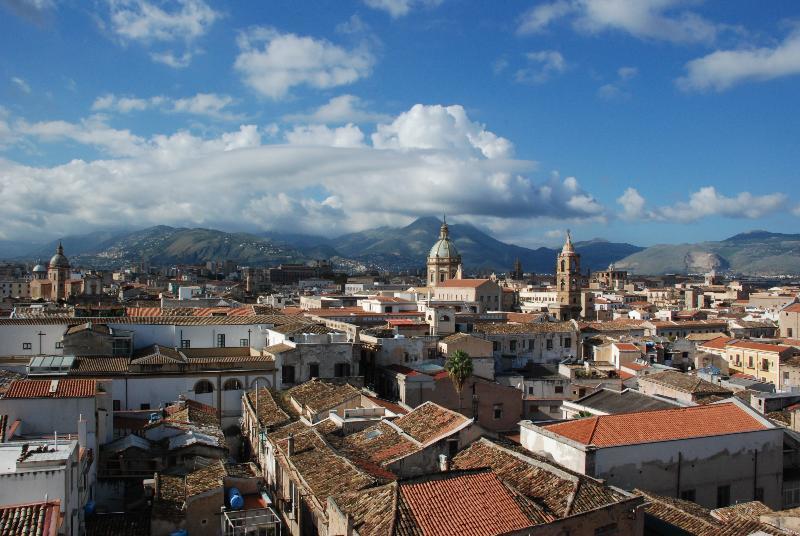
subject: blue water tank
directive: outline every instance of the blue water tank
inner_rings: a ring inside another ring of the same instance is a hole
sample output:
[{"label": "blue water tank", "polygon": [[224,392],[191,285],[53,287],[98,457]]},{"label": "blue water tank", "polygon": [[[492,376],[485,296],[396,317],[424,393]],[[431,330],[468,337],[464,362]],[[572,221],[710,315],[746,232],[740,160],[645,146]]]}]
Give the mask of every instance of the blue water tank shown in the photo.
[{"label": "blue water tank", "polygon": [[181,530],[171,532],[170,535],[171,536],[188,536],[188,531],[185,529],[179,529]]},{"label": "blue water tank", "polygon": [[243,508],[244,504],[244,500],[239,490],[235,487],[228,490],[228,502],[231,509],[235,510],[239,510]]},{"label": "blue water tank", "polygon": [[94,501],[90,500],[91,501],[88,501],[84,508],[85,513],[86,515],[90,515],[94,514],[96,507],[96,505]]}]

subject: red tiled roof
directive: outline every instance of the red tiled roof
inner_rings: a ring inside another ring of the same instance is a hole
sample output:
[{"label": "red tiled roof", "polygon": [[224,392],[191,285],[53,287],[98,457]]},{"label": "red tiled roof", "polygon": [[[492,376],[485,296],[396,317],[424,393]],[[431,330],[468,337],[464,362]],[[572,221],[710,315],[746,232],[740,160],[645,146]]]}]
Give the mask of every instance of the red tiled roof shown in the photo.
[{"label": "red tiled roof", "polygon": [[793,348],[789,346],[755,342],[747,340],[740,340],[729,344],[728,346],[752,350],[781,353],[788,350],[792,350]]},{"label": "red tiled roof", "polygon": [[400,493],[404,504],[411,512],[415,521],[425,536],[447,536],[457,534],[480,536],[492,536],[521,529],[534,524],[525,513],[513,493],[492,471],[454,475],[445,473],[440,477],[429,477],[420,482],[405,483],[400,485]]},{"label": "red tiled roof", "polygon": [[635,345],[631,343],[621,343],[617,342],[613,344],[620,350],[623,351],[636,351],[641,352],[640,348]]},{"label": "red tiled roof", "polygon": [[[97,382],[92,379],[61,379],[59,380],[18,380],[12,383],[8,390],[5,394],[5,398],[83,398],[96,396],[97,388]],[[51,386],[55,383],[55,389],[51,391]]]},{"label": "red tiled roof", "polygon": [[422,374],[420,372],[405,366],[398,364],[392,364],[385,368],[397,373],[403,374],[407,376],[414,376]]},{"label": "red tiled roof", "polygon": [[800,313],[800,303],[793,303],[784,308],[783,311],[786,312]]},{"label": "red tiled roof", "polygon": [[451,288],[477,288],[486,283],[492,281],[489,279],[451,279],[438,284],[438,287]]},{"label": "red tiled roof", "polygon": [[722,336],[724,337],[718,337],[714,339],[710,340],[698,345],[700,347],[712,348],[721,350],[725,348],[730,342],[736,340],[729,337]]},{"label": "red tiled roof", "polygon": [[546,430],[586,445],[605,447],[704,437],[762,430],[769,428],[747,412],[733,403],[720,403],[701,406],[592,417],[545,426]]}]

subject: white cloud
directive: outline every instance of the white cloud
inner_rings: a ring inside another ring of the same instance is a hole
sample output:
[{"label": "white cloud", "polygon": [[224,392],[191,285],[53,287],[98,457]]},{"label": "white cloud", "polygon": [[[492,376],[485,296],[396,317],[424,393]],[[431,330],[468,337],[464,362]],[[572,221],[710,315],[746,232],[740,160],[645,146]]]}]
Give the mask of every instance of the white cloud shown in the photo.
[{"label": "white cloud", "polygon": [[795,206],[792,211],[793,215],[800,217],[800,205]]},{"label": "white cloud", "polygon": [[631,98],[631,93],[628,89],[629,81],[638,75],[638,69],[634,67],[625,66],[627,67],[620,67],[617,71],[617,80],[603,85],[599,88],[597,93],[599,98],[606,100],[623,100]]},{"label": "white cloud", "polygon": [[700,58],[691,61],[686,64],[686,75],[677,80],[678,86],[685,91],[700,90],[710,90],[723,91],[739,83],[750,81],[762,81],[787,76],[800,74],[800,29],[790,34],[783,42],[772,48],[746,48],[734,50],[718,50]]},{"label": "white cloud", "polygon": [[680,43],[705,42],[713,42],[721,31],[729,27],[711,22],[686,8],[697,2],[689,0],[558,0],[551,3],[538,5],[524,14],[518,27],[518,32],[524,34],[541,32],[556,20],[571,16],[572,27],[579,33],[594,34],[611,30],[622,31],[638,38],[668,41]]},{"label": "white cloud", "polygon": [[19,77],[11,77],[11,81],[18,89],[24,93],[29,94],[31,93],[31,89],[29,84],[23,79]]},{"label": "white cloud", "polygon": [[326,103],[311,112],[303,114],[291,114],[283,117],[284,121],[301,122],[338,124],[352,122],[369,122],[388,121],[392,118],[385,114],[380,114],[367,111],[363,102],[360,98],[354,95],[346,94],[332,98]]},{"label": "white cloud", "polygon": [[525,55],[530,65],[529,67],[519,69],[515,74],[515,80],[519,82],[532,83],[542,83],[548,80],[554,75],[563,73],[567,68],[567,64],[563,56],[560,52],[553,50],[543,50],[541,51],[530,52]]},{"label": "white cloud", "polygon": [[348,125],[336,128],[331,128],[325,125],[318,125],[296,126],[290,131],[285,134],[286,139],[288,143],[296,145],[337,147],[359,147],[364,145],[364,134],[358,127],[351,123],[346,124]]},{"label": "white cloud", "polygon": [[393,18],[397,18],[405,16],[414,8],[418,6],[429,7],[435,7],[441,4],[443,0],[363,0],[364,4],[369,7],[387,12]]},{"label": "white cloud", "polygon": [[488,159],[499,158],[510,158],[513,154],[513,143],[486,130],[483,125],[470,121],[463,107],[458,105],[444,107],[439,105],[427,106],[416,104],[409,111],[401,113],[391,124],[378,124],[377,131],[372,136],[373,146],[377,148],[454,150],[469,154],[479,154]]},{"label": "white cloud", "polygon": [[227,111],[236,101],[232,96],[209,93],[198,93],[194,96],[175,99],[162,96],[156,96],[148,98],[131,97],[108,94],[99,97],[93,102],[92,111],[111,111],[126,114],[132,112],[156,109],[170,113],[180,113],[203,116],[219,119],[228,120],[240,119],[240,116]]},{"label": "white cloud", "polygon": [[90,160],[77,160],[51,167],[33,167],[0,158],[0,193],[15,202],[7,207],[0,225],[0,232],[14,238],[45,231],[62,234],[80,232],[106,225],[143,227],[151,224],[200,225],[230,229],[286,229],[330,235],[387,224],[402,225],[415,216],[446,213],[477,221],[527,220],[542,218],[592,220],[603,216],[604,208],[573,178],[537,181],[527,176],[535,167],[535,162],[511,159],[511,144],[470,120],[461,106],[418,106],[379,126],[371,140],[355,124],[336,128],[318,125],[297,127],[284,135],[288,143],[263,144],[269,130],[250,125],[205,139],[186,130],[144,138],[108,126],[100,115],[75,123],[55,121],[32,123],[12,120],[14,134],[35,141],[69,141],[96,147],[112,157]]},{"label": "white cloud", "polygon": [[238,40],[240,52],[235,61],[235,68],[242,76],[246,84],[264,96],[274,99],[283,99],[293,87],[304,85],[319,89],[325,89],[350,84],[369,75],[376,59],[364,44],[354,49],[349,50],[325,40],[288,33],[281,33],[272,28],[256,27],[240,34]]},{"label": "white cloud", "polygon": [[565,0],[558,0],[551,3],[538,4],[524,13],[521,17],[517,32],[521,34],[529,34],[538,33],[542,31],[554,21],[574,11],[576,7],[573,2]]},{"label": "white cloud", "polygon": [[1,0],[0,5],[6,7],[17,16],[24,18],[36,24],[43,24],[48,17],[48,15],[56,9],[56,3],[52,0]]},{"label": "white cloud", "polygon": [[665,221],[674,221],[682,223],[690,223],[706,217],[717,216],[732,218],[757,219],[765,216],[786,206],[787,198],[784,193],[773,193],[761,195],[754,195],[749,192],[740,192],[734,197],[728,197],[720,193],[712,186],[706,186],[690,194],[688,201],[683,201],[671,205],[648,208],[645,200],[635,188],[628,188],[617,201],[622,207],[622,218],[630,220],[643,219]]},{"label": "white cloud", "polygon": [[628,80],[633,78],[638,75],[638,68],[630,66],[622,66],[617,71],[618,77],[622,80]]},{"label": "white cloud", "polygon": [[185,49],[179,53],[170,49],[154,51],[149,54],[153,60],[175,68],[186,67],[191,61],[193,54],[193,42],[207,33],[211,27],[222,15],[202,0],[175,0],[167,2],[152,2],[148,0],[107,0],[109,7],[109,28],[123,43],[135,42],[148,47],[158,44],[178,45]]}]

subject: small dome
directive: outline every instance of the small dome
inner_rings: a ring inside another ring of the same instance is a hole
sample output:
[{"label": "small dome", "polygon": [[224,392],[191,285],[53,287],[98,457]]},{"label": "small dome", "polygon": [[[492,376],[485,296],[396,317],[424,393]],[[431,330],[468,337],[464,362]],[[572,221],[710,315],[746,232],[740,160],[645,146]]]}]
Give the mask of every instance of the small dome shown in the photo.
[{"label": "small dome", "polygon": [[439,240],[434,244],[429,253],[429,257],[452,258],[458,257],[458,253],[452,241],[448,238],[444,238]]},{"label": "small dome", "polygon": [[50,259],[49,266],[51,268],[63,267],[64,268],[69,268],[69,262],[67,258],[63,253],[63,246],[59,241],[56,254]]},{"label": "small dome", "polygon": [[47,267],[43,264],[42,264],[40,258],[38,261],[37,259],[37,264],[33,267],[32,272],[35,273],[40,273],[47,272]]},{"label": "small dome", "polygon": [[439,240],[434,244],[429,253],[429,257],[450,258],[455,258],[459,256],[454,244],[449,237],[449,228],[444,218],[441,226]]},{"label": "small dome", "polygon": [[562,255],[567,254],[574,254],[575,252],[571,237],[571,234],[569,230],[567,230],[565,243],[562,249]]}]

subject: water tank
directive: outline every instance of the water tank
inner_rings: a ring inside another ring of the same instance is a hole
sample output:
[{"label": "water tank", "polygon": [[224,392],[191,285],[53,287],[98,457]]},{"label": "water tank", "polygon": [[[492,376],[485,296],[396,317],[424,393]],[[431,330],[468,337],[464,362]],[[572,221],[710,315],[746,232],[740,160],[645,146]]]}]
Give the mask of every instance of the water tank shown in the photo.
[{"label": "water tank", "polygon": [[171,532],[169,536],[188,536],[188,531],[185,529],[179,529],[181,530]]},{"label": "water tank", "polygon": [[244,500],[240,493],[240,492],[236,487],[228,489],[228,504],[232,510],[239,510],[243,508],[244,504]]},{"label": "water tank", "polygon": [[90,515],[94,514],[96,507],[96,505],[94,501],[91,500],[86,503],[84,510],[86,515]]}]

